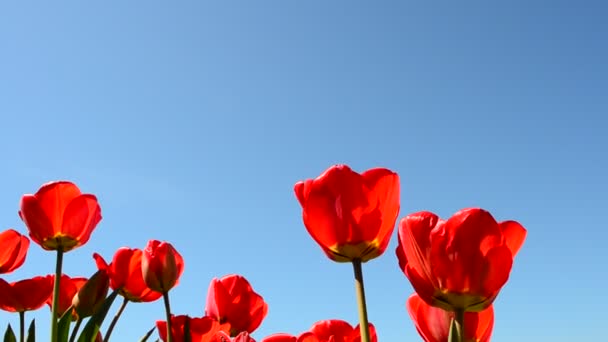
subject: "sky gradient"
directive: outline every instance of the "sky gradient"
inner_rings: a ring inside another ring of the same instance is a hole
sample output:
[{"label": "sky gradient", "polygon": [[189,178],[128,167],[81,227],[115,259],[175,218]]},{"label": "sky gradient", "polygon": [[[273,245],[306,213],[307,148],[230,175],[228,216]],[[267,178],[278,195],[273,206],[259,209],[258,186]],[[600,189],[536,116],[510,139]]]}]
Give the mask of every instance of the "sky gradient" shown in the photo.
[{"label": "sky gradient", "polygon": [[[608,49],[608,6],[602,1],[473,2],[436,4],[396,1],[308,1],[186,1],[170,4],[158,1],[37,3],[0,3],[0,116],[0,229],[26,230],[17,214],[20,197],[50,180],[65,179],[98,196],[104,217],[88,244],[65,255],[65,272],[72,276],[94,273],[93,251],[109,259],[120,246],[143,248],[149,239],[169,240],[182,254],[187,265],[179,286],[170,293],[174,313],[202,316],[209,280],[234,272],[244,275],[269,304],[269,314],[254,336],[258,339],[275,332],[301,333],[318,320],[338,318],[357,324],[352,267],[329,261],[306,232],[292,187],[298,180],[316,177],[332,164],[346,163],[359,172],[380,165],[401,175],[401,217],[420,210],[430,210],[445,218],[464,207],[485,207],[500,221],[515,219],[528,229],[527,239],[515,262],[511,277],[496,301],[493,341],[578,341],[602,339],[605,323],[607,264],[605,214],[607,209]],[[364,265],[369,315],[382,342],[420,341],[404,303],[413,290],[396,263],[396,231],[385,255]],[[114,333],[115,341],[135,341],[165,315],[160,302],[129,305]],[[3,278],[13,280],[54,272],[54,257],[33,243],[24,267]],[[37,319],[40,340],[46,337],[49,309],[26,315]],[[17,316],[1,312],[0,327],[17,324]]]}]

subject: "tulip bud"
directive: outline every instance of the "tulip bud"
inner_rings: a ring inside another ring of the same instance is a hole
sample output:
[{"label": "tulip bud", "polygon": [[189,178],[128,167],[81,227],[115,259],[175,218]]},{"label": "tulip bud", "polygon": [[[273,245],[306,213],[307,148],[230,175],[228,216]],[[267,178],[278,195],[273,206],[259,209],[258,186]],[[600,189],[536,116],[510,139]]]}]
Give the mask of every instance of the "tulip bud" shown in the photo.
[{"label": "tulip bud", "polygon": [[183,259],[170,243],[150,240],[143,252],[142,261],[142,272],[145,283],[151,289],[158,292],[165,293],[175,286],[183,271],[184,264]]},{"label": "tulip bud", "polygon": [[97,312],[101,307],[106,298],[109,287],[109,276],[105,270],[99,270],[82,286],[73,299],[72,304],[79,317],[82,318],[91,316]]}]

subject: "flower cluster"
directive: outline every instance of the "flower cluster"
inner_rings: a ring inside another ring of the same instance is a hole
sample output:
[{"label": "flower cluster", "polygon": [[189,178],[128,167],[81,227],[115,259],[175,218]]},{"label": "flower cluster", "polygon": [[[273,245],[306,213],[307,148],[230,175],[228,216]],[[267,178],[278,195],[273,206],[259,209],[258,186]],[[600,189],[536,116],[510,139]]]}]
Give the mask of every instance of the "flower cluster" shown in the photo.
[{"label": "flower cluster", "polygon": [[[163,299],[166,319],[160,321],[140,339],[145,342],[156,330],[162,341],[256,342],[251,335],[262,323],[268,311],[268,305],[243,276],[232,274],[211,280],[208,291],[204,317],[195,317],[171,312],[169,296],[171,290],[178,285],[185,266],[183,258],[173,245],[167,242],[152,240],[142,249],[126,247],[119,248],[109,262],[97,253],[92,256],[98,270],[90,277],[72,277],[62,273],[63,255],[85,244],[102,218],[100,206],[95,195],[82,193],[76,185],[65,180],[45,184],[34,194],[22,196],[19,214],[27,229],[29,238],[12,228],[0,233],[0,274],[11,273],[24,264],[31,239],[43,249],[56,252],[56,273],[9,283],[0,278],[0,309],[20,314],[20,341],[25,341],[24,322],[25,312],[39,309],[46,304],[51,308],[51,342],[108,341],[127,303],[145,303]],[[445,221],[429,211],[406,215],[398,224],[398,246],[396,252],[399,267],[412,284],[415,292],[407,301],[407,310],[422,338],[427,342],[464,341],[489,341],[494,323],[494,310],[492,304],[509,277],[514,257],[523,244],[527,231],[516,221],[497,222],[488,211],[476,207],[461,210]],[[383,255],[393,234],[400,209],[400,177],[389,169],[377,168],[358,174],[343,164],[331,167],[318,177],[296,183],[294,190],[301,207],[304,226],[329,259],[353,265],[356,293],[359,306],[359,323],[356,327],[340,319],[321,320],[297,335],[278,333],[262,338],[261,342],[378,342],[374,325],[368,322],[364,290],[362,264]],[[120,296],[122,304],[102,337],[100,328],[115,299]],[[33,341],[35,328],[32,321],[26,340]],[[4,338],[17,339],[9,325]]]}]

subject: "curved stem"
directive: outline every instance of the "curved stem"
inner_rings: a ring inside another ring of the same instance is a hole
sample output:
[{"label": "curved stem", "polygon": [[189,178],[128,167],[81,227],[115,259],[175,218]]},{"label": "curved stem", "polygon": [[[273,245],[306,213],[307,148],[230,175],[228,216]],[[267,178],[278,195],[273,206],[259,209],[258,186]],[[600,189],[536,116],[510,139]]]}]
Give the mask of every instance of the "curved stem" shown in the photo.
[{"label": "curved stem", "polygon": [[57,315],[58,317],[58,306],[60,287],[60,282],[62,271],[63,251],[60,247],[58,250],[57,248],[56,267],[53,292],[52,308],[51,319],[51,342],[57,342],[58,334],[57,330],[58,328]]},{"label": "curved stem", "polygon": [[120,307],[114,317],[107,331],[103,341],[108,342],[110,339],[110,337],[115,326],[117,322],[124,310],[129,301],[127,298],[124,298],[122,303]]},{"label": "curved stem", "polygon": [[20,326],[20,342],[24,342],[25,326],[25,311],[21,311],[19,312]]},{"label": "curved stem", "polygon": [[83,320],[81,317],[79,317],[75,326],[70,337],[69,342],[74,342],[78,331],[81,324]]},{"label": "curved stem", "polygon": [[356,293],[357,298],[360,326],[361,342],[370,342],[370,336],[368,322],[366,303],[365,296],[364,285],[361,260],[356,259],[352,261],[354,273]]},{"label": "curved stem", "polygon": [[172,337],[171,330],[172,332],[171,325],[171,313],[169,300],[169,296],[168,292],[163,292],[163,296],[166,314],[167,324],[167,342],[172,342]]}]

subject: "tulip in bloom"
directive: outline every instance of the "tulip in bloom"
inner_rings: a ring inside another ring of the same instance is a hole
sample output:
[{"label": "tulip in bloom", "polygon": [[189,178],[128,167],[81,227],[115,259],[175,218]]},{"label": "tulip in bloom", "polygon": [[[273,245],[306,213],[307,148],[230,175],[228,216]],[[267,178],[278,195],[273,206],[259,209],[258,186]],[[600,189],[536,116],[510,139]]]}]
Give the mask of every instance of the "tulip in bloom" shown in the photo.
[{"label": "tulip in bloom", "polygon": [[[172,341],[185,341],[185,337],[189,330],[192,342],[210,342],[214,341],[215,336],[219,331],[223,331],[225,328],[214,319],[210,317],[192,318],[186,315],[172,316],[171,317],[171,333]],[[156,326],[160,337],[162,341],[167,341],[167,321],[157,321]]]},{"label": "tulip in bloom", "polygon": [[[64,274],[62,274],[60,281],[60,285],[58,305],[58,316],[62,316],[72,304],[72,300],[81,287],[87,282],[87,278],[83,277],[76,277],[72,278]],[[51,309],[52,307],[52,296],[50,296],[46,302]],[[77,314],[73,309],[72,314],[72,319],[75,320],[78,318]],[[55,277],[52,276],[53,282]]]},{"label": "tulip in bloom", "polygon": [[226,333],[223,331],[218,331],[211,340],[210,342],[256,342],[247,332],[243,332],[239,334],[233,339]]},{"label": "tulip in bloom", "polygon": [[182,256],[178,253],[170,243],[154,240],[150,240],[147,245],[143,253],[141,265],[143,278],[147,286],[152,290],[163,293],[167,292],[176,285],[183,271],[184,263]]},{"label": "tulip in bloom", "polygon": [[113,258],[112,262],[108,265],[104,259],[96,252],[93,256],[96,262],[98,269],[105,269],[110,278],[110,285],[113,290],[118,290],[120,295],[129,300],[135,302],[149,302],[154,301],[160,298],[163,294],[149,288],[144,281],[142,270],[142,251],[139,249],[132,249],[124,247],[117,250]]},{"label": "tulip in bloom", "polygon": [[[353,328],[348,322],[341,320],[337,320],[326,320],[320,321],[314,324],[309,331],[314,334],[318,342],[361,342],[360,328],[358,325]],[[377,338],[374,326],[369,323],[370,338],[370,342],[377,342]]]},{"label": "tulip in bloom", "polygon": [[242,332],[246,332],[250,333],[257,329],[266,315],[269,308],[261,296],[255,292],[248,281],[243,277],[239,275],[227,275],[220,279],[214,278],[209,287],[205,312],[207,316],[213,317],[223,324],[226,323],[229,327],[230,336],[236,336]]},{"label": "tulip in bloom", "polygon": [[49,275],[47,276],[40,276],[11,283],[8,283],[0,278],[0,309],[11,312],[21,312],[35,310],[43,306],[52,294],[53,286],[53,277]]},{"label": "tulip in bloom", "polygon": [[46,250],[59,250],[66,252],[85,244],[89,239],[92,232],[101,219],[101,212],[100,207],[95,196],[91,194],[82,194],[75,184],[65,181],[57,181],[43,185],[35,195],[27,194],[22,197],[19,214],[21,218],[27,226],[31,239]]},{"label": "tulip in bloom", "polygon": [[12,229],[8,229],[0,234],[0,274],[9,273],[20,267],[24,263],[29,246],[29,239]]},{"label": "tulip in bloom", "polygon": [[429,212],[421,212],[409,215],[401,220],[399,230],[399,244],[397,251],[400,266],[421,298],[428,304],[450,311],[480,311],[490,306],[509,277],[514,257],[524,242],[526,231],[519,223],[512,221],[497,223],[490,213],[481,209],[473,208],[460,211],[446,221]]},{"label": "tulip in bloom", "polygon": [[331,167],[317,178],[299,182],[294,186],[295,194],[302,207],[304,224],[309,233],[330,259],[339,262],[349,262],[355,260],[365,262],[381,255],[387,247],[394,228],[400,206],[399,178],[397,174],[387,169],[381,168],[371,169],[360,174],[353,171],[346,165],[337,165]]},{"label": "tulip in bloom", "polygon": [[[454,317],[454,313],[446,311],[440,308],[431,306],[425,303],[418,295],[414,294],[407,300],[407,309],[411,318],[415,324],[417,330],[425,342],[444,342],[448,340],[451,321]],[[466,312],[464,316],[464,322],[465,342],[489,342],[491,336],[494,320],[493,306],[492,305],[480,312]]]}]

